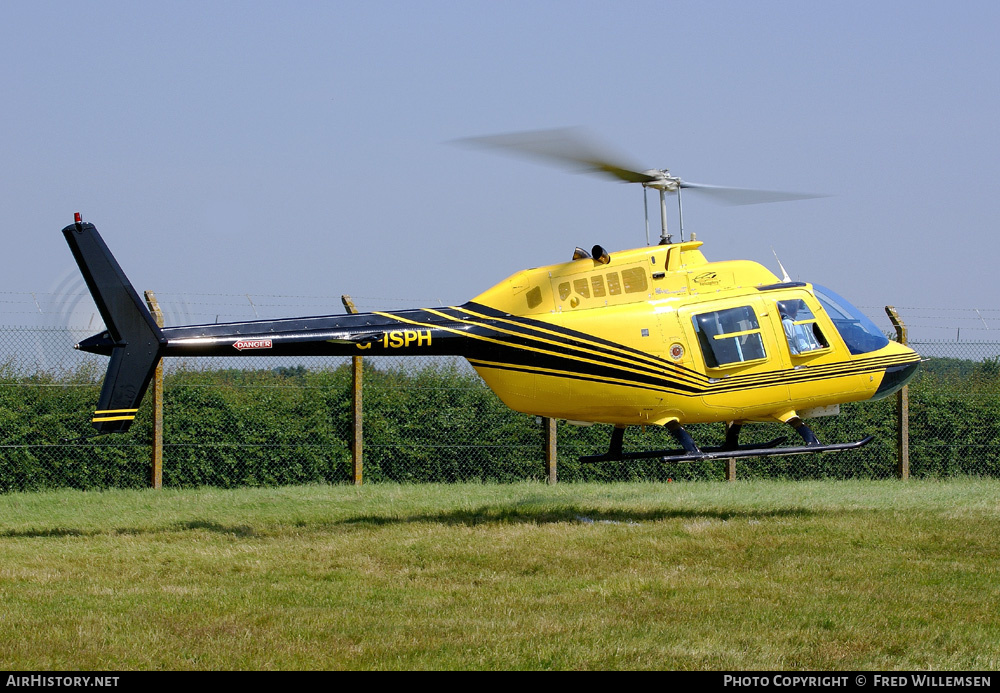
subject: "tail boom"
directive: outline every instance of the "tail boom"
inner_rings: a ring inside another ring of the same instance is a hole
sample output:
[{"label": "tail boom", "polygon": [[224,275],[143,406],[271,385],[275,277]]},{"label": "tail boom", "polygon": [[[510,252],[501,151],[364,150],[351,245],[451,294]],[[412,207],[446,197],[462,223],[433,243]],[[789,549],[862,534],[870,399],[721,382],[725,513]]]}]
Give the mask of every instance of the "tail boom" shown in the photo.
[{"label": "tail boom", "polygon": [[92,424],[100,433],[125,432],[130,427],[161,357],[180,356],[300,356],[373,355],[466,355],[470,341],[465,338],[472,327],[462,321],[462,308],[447,308],[310,317],[159,328],[93,224],[78,222],[62,230],[107,328],[79,343],[76,349],[111,357]]}]

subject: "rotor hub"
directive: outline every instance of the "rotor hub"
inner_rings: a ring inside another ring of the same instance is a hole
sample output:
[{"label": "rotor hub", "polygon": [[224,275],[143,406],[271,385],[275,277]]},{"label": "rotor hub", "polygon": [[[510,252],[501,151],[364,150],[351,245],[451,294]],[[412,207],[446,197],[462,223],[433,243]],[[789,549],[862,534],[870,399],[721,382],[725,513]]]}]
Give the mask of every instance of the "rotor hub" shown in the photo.
[{"label": "rotor hub", "polygon": [[669,170],[665,169],[651,169],[642,172],[644,176],[648,176],[654,180],[641,183],[644,187],[651,188],[666,192],[677,192],[681,186],[681,178],[670,175]]}]

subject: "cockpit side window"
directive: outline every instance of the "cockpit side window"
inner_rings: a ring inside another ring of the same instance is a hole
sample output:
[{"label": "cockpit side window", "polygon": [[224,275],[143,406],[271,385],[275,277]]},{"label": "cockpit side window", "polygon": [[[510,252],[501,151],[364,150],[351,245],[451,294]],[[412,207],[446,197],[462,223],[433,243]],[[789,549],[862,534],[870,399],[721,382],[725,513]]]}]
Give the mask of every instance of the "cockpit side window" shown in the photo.
[{"label": "cockpit side window", "polygon": [[802,355],[828,348],[829,344],[823,334],[812,311],[802,299],[789,299],[782,301],[778,301],[777,305],[784,333],[792,355]]}]

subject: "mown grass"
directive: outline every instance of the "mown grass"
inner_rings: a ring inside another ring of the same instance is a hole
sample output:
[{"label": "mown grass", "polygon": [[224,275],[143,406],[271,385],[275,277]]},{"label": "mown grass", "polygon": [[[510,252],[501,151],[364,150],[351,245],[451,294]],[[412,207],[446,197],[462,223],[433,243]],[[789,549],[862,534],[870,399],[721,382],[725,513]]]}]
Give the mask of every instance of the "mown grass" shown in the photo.
[{"label": "mown grass", "polygon": [[949,481],[572,484],[307,486],[249,490],[71,491],[0,496],[0,667],[7,669],[706,669],[996,669],[1000,662],[1000,481],[966,479]]}]

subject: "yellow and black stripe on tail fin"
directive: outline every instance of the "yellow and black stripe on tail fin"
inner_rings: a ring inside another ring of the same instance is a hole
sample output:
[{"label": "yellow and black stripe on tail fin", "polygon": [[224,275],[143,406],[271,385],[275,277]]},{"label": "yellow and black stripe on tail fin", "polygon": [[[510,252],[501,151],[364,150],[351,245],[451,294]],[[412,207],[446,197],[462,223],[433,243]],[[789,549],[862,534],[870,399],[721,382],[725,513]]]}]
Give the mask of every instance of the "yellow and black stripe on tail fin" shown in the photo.
[{"label": "yellow and black stripe on tail fin", "polygon": [[110,355],[110,361],[92,423],[99,433],[125,432],[130,427],[146,389],[153,375],[165,341],[161,331],[92,223],[77,222],[63,229],[63,233],[77,262],[107,329],[82,341],[77,348],[93,353]]}]

